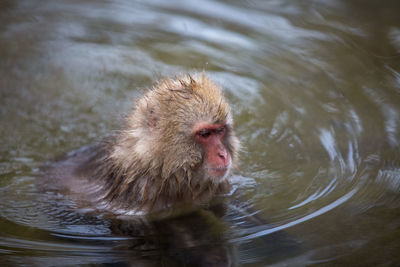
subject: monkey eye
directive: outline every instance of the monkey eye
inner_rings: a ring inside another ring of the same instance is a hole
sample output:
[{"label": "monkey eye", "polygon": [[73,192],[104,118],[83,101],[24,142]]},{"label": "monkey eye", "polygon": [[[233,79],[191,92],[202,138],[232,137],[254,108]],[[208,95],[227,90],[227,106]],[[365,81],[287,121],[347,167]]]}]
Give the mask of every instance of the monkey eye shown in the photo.
[{"label": "monkey eye", "polygon": [[205,129],[202,130],[197,133],[197,134],[203,138],[208,138],[211,134],[211,132],[209,130]]},{"label": "monkey eye", "polygon": [[224,133],[225,129],[225,126],[223,126],[218,129],[216,131],[217,134],[221,134]]}]

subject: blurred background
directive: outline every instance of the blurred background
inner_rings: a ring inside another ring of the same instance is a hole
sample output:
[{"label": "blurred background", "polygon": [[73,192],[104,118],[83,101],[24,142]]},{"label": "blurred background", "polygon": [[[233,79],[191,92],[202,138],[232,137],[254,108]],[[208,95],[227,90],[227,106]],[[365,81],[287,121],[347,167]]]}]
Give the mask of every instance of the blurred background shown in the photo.
[{"label": "blurred background", "polygon": [[[246,199],[241,204],[266,220],[269,224],[255,226],[243,224],[245,218],[233,215],[225,220],[228,228],[225,242],[236,247],[231,256],[238,266],[301,266],[305,265],[394,266],[400,263],[400,54],[400,2],[396,0],[309,0],[238,1],[226,0],[187,1],[69,0],[2,0],[0,4],[0,262],[10,265],[54,266],[76,264],[103,264],[122,263],[134,266],[177,266],[175,262],[160,259],[159,249],[149,255],[139,251],[133,257],[132,248],[117,249],[130,235],[116,235],[110,228],[112,220],[99,216],[88,216],[76,211],[75,205],[63,197],[37,192],[35,183],[40,177],[40,166],[64,153],[95,142],[119,130],[124,117],[132,107],[132,100],[139,96],[160,77],[203,71],[220,84],[232,106],[236,128],[245,148],[241,156],[241,163],[233,179],[237,181],[239,190],[233,198]],[[278,240],[276,244],[266,238],[277,232],[296,241],[295,249],[288,249]]]}]

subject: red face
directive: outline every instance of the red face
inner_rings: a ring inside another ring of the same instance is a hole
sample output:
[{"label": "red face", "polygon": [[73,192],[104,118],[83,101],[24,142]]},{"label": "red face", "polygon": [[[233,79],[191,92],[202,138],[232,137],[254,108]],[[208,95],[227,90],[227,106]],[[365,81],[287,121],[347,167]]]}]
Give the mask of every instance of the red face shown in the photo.
[{"label": "red face", "polygon": [[211,177],[222,178],[227,174],[231,165],[231,160],[229,152],[226,147],[224,143],[226,136],[226,127],[227,127],[225,123],[219,124],[213,124],[201,123],[195,126],[195,138],[198,143],[203,147],[205,155],[204,164],[205,162],[205,170]]}]

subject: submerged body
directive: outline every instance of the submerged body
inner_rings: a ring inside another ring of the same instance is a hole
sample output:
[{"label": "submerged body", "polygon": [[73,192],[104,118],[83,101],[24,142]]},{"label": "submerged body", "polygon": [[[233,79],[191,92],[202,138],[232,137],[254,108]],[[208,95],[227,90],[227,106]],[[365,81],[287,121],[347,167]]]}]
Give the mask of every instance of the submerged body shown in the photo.
[{"label": "submerged body", "polygon": [[233,131],[233,123],[228,104],[224,98],[220,87],[202,74],[194,77],[188,75],[182,76],[174,80],[168,79],[161,81],[138,100],[133,111],[129,116],[124,130],[117,135],[94,146],[78,150],[51,164],[45,174],[47,188],[66,191],[70,196],[96,209],[101,209],[118,214],[149,214],[192,205],[197,206],[207,204],[218,194],[224,194],[230,191],[229,177],[232,166],[236,164],[239,142]]}]

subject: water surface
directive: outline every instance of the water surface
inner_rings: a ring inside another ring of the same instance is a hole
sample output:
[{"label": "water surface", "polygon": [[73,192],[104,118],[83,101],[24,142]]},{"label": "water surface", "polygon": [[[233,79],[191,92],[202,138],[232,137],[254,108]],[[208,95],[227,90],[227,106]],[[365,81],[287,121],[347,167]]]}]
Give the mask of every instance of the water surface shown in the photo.
[{"label": "water surface", "polygon": [[[3,0],[0,7],[0,262],[11,265],[55,266],[59,265],[125,263],[134,266],[177,266],[204,257],[226,263],[227,258],[239,266],[324,265],[396,265],[400,260],[400,34],[400,5],[397,0],[373,1],[352,0],[278,1],[131,1],[119,0],[95,1],[77,0],[73,1]],[[232,106],[237,131],[245,148],[241,156],[241,164],[234,177],[240,187],[230,199],[240,199],[238,206],[250,209],[266,222],[260,224],[248,224],[248,218],[232,211],[222,219],[202,211],[193,218],[163,222],[163,226],[139,234],[135,223],[79,211],[74,203],[58,194],[38,192],[34,184],[40,179],[40,166],[61,154],[98,141],[118,130],[134,99],[139,96],[159,77],[204,70],[222,86]],[[162,249],[158,247],[135,246],[150,233],[168,238],[170,228],[191,234],[192,245],[189,249],[179,234]],[[199,229],[194,221],[203,223],[200,237],[193,234]]]}]

